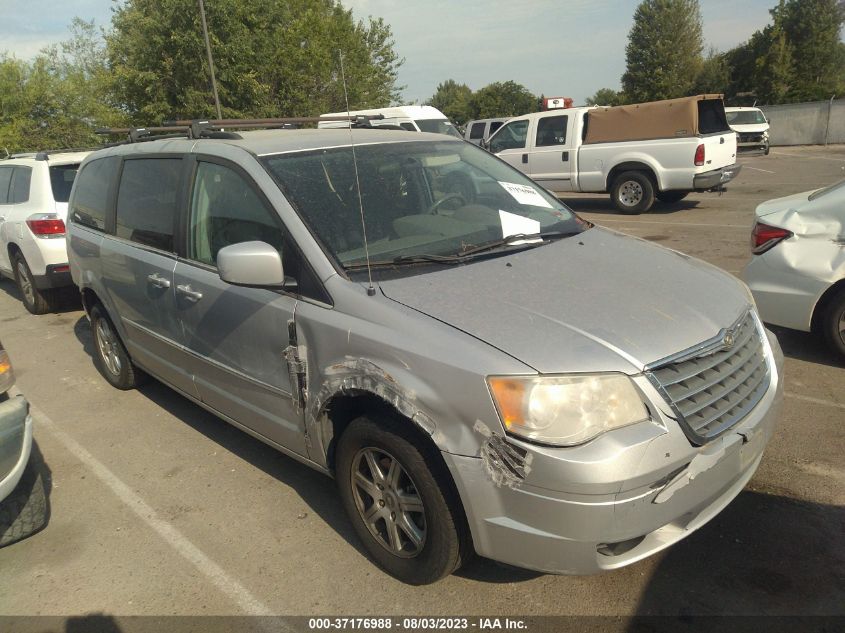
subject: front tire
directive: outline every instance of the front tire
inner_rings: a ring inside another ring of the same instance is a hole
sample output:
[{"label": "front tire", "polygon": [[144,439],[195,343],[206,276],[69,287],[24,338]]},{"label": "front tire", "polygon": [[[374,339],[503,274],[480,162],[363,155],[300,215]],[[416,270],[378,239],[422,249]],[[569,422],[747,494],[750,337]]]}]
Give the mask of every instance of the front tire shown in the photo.
[{"label": "front tire", "polygon": [[611,198],[616,208],[623,214],[638,214],[649,210],[653,204],[655,199],[653,182],[645,173],[637,171],[624,172],[615,178],[611,191]]},{"label": "front tire", "polygon": [[822,332],[825,338],[840,358],[845,359],[845,290],[838,292],[827,305],[823,314],[821,326],[822,326]]},{"label": "front tire", "polygon": [[355,531],[368,553],[382,569],[399,580],[412,585],[430,584],[452,573],[461,565],[463,555],[468,552],[467,533],[460,506],[444,466],[436,461],[434,451],[426,451],[417,437],[401,421],[387,417],[379,418],[378,422],[366,415],[353,420],[338,441],[336,475],[339,494]]},{"label": "front tire", "polygon": [[94,342],[93,358],[95,366],[104,378],[114,387],[121,390],[130,390],[141,384],[143,375],[133,364],[112,322],[100,304],[91,307],[90,316]]},{"label": "front tire", "polygon": [[22,301],[27,310],[32,314],[39,315],[47,313],[51,311],[55,300],[55,296],[52,290],[40,290],[36,287],[34,278],[29,267],[21,253],[16,253],[13,257],[13,262],[15,279],[22,296]]}]

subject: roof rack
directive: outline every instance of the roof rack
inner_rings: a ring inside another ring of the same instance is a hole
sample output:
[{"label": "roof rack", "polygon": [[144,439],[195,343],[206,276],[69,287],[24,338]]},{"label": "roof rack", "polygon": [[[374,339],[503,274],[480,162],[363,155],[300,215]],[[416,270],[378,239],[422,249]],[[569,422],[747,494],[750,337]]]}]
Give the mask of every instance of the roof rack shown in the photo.
[{"label": "roof rack", "polygon": [[1,158],[0,160],[6,160],[20,158],[30,158],[39,161],[44,161],[48,160],[50,155],[56,154],[75,153],[89,151],[94,151],[102,147],[86,147],[84,148],[71,148],[65,149],[43,150],[35,152],[23,152],[10,154],[6,150],[6,156]]},{"label": "roof rack", "polygon": [[235,129],[290,129],[305,124],[332,121],[349,121],[353,127],[371,127],[370,121],[385,118],[380,115],[361,115],[318,117],[269,118],[259,119],[174,120],[164,121],[161,126],[130,128],[102,128],[95,130],[97,134],[108,136],[126,135],[127,140],[106,145],[108,146],[173,138],[202,139],[241,139],[241,135],[228,130]]}]

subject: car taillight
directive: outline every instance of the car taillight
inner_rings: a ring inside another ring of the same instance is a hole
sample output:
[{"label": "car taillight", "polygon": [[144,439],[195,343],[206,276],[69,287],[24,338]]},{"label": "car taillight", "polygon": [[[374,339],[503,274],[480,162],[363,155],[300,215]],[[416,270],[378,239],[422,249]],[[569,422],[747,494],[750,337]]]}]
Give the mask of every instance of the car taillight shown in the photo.
[{"label": "car taillight", "polygon": [[751,249],[753,254],[759,255],[769,250],[780,242],[794,235],[791,231],[757,222],[753,227],[751,239]]},{"label": "car taillight", "polygon": [[34,235],[38,237],[43,237],[64,236],[66,228],[63,220],[54,214],[37,214],[29,217],[26,221],[26,223]]},{"label": "car taillight", "polygon": [[697,148],[695,153],[694,162],[694,166],[703,166],[705,161],[705,144],[700,144]]}]

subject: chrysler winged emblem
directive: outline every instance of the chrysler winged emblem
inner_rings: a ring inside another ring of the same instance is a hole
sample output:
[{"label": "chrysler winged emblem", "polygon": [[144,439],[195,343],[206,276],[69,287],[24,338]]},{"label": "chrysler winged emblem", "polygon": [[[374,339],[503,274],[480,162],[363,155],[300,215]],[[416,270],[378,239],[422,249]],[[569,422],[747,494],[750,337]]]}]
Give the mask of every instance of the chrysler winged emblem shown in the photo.
[{"label": "chrysler winged emblem", "polygon": [[733,346],[735,341],[733,332],[726,332],[723,338],[722,342],[724,349],[731,349]]}]

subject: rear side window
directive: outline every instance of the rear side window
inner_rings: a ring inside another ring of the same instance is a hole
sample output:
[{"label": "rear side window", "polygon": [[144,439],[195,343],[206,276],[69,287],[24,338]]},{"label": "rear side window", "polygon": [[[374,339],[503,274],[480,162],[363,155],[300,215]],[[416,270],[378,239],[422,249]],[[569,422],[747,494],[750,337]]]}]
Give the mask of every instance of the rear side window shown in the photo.
[{"label": "rear side window", "polygon": [[566,142],[566,132],[568,121],[568,116],[553,116],[539,119],[538,123],[536,141],[536,146],[545,146],[564,145]]},{"label": "rear side window", "polygon": [[23,203],[29,201],[29,194],[32,170],[28,167],[14,167],[13,172],[12,179],[8,197],[8,202],[12,204]]},{"label": "rear side window", "polygon": [[731,131],[727,121],[723,103],[720,99],[707,99],[698,102],[699,134],[711,134]]},{"label": "rear side window", "polygon": [[69,165],[60,165],[50,166],[50,174],[51,184],[54,200],[57,202],[68,202],[73,183],[79,168],[79,164],[71,164]]},{"label": "rear side window", "polygon": [[0,204],[6,204],[8,201],[8,193],[12,175],[13,167],[0,167]]},{"label": "rear side window", "polygon": [[470,135],[470,139],[480,139],[484,137],[485,122],[479,122],[473,124],[471,128]]},{"label": "rear side window", "polygon": [[180,158],[147,158],[125,160],[119,186],[116,210],[116,236],[172,253],[174,247],[174,228],[179,196],[181,169],[182,162]]},{"label": "rear side window", "polygon": [[108,157],[90,161],[80,172],[72,200],[70,204],[69,217],[74,223],[101,231],[105,230],[105,222],[108,203],[109,189],[116,175],[120,161],[119,157]]}]

